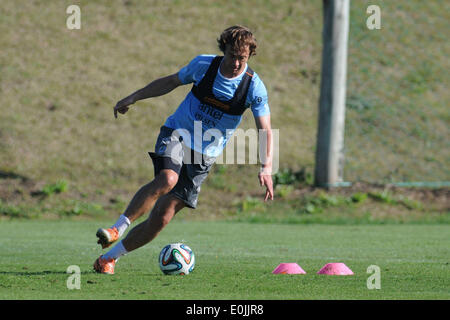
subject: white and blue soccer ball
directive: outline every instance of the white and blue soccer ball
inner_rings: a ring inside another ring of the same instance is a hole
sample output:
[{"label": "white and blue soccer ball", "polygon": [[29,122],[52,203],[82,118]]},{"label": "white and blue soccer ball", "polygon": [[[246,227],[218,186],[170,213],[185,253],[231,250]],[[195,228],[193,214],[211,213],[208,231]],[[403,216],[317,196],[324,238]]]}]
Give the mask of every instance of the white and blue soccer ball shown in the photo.
[{"label": "white and blue soccer ball", "polygon": [[164,247],[161,251],[159,257],[159,266],[161,270],[164,274],[171,275],[186,275],[192,272],[194,268],[195,264],[195,257],[194,253],[190,247],[183,243],[173,243]]}]

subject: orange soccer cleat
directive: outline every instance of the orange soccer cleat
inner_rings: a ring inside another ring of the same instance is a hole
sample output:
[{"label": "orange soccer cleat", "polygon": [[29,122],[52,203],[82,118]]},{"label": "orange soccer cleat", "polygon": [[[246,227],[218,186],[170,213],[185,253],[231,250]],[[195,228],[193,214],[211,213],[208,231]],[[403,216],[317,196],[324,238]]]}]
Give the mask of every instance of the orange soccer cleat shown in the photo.
[{"label": "orange soccer cleat", "polygon": [[97,273],[110,274],[114,274],[114,271],[116,260],[111,258],[112,259],[106,259],[102,257],[104,256],[101,256],[95,260],[93,267],[94,269]]},{"label": "orange soccer cleat", "polygon": [[97,231],[96,236],[100,239],[96,242],[101,245],[103,249],[104,249],[108,247],[112,244],[119,239],[119,233],[116,227],[107,229],[99,228]]}]

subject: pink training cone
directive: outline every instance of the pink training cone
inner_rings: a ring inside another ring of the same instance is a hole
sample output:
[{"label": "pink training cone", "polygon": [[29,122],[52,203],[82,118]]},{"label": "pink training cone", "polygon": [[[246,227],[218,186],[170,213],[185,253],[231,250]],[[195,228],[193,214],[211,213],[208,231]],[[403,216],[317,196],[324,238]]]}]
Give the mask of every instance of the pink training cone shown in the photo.
[{"label": "pink training cone", "polygon": [[328,263],[317,272],[317,274],[336,275],[352,275],[354,274],[351,269],[350,269],[343,263]]},{"label": "pink training cone", "polygon": [[306,272],[296,263],[280,263],[277,268],[276,268],[271,272],[274,274],[306,274]]}]

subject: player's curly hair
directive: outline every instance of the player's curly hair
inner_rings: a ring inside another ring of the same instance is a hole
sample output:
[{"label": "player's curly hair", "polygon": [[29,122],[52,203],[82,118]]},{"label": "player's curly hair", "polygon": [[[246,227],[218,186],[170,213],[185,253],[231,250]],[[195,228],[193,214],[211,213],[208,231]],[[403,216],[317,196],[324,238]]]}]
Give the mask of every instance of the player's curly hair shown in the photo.
[{"label": "player's curly hair", "polygon": [[238,50],[248,46],[250,51],[250,57],[256,54],[257,43],[255,38],[249,28],[240,25],[236,25],[225,29],[217,40],[219,48],[225,54],[226,45],[231,45],[232,50]]}]

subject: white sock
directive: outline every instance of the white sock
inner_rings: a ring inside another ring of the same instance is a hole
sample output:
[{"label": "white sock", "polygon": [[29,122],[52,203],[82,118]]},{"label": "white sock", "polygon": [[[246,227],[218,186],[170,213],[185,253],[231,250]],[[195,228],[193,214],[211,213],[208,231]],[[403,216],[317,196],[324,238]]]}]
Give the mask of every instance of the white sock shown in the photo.
[{"label": "white sock", "polygon": [[122,243],[122,241],[120,241],[109,251],[104,255],[103,254],[103,258],[107,259],[111,259],[111,258],[116,260],[120,258],[122,256],[128,253],[128,252],[124,247]]},{"label": "white sock", "polygon": [[119,237],[121,237],[126,230],[130,225],[131,223],[129,219],[124,215],[122,214],[111,228],[117,228],[117,229],[119,233]]}]

